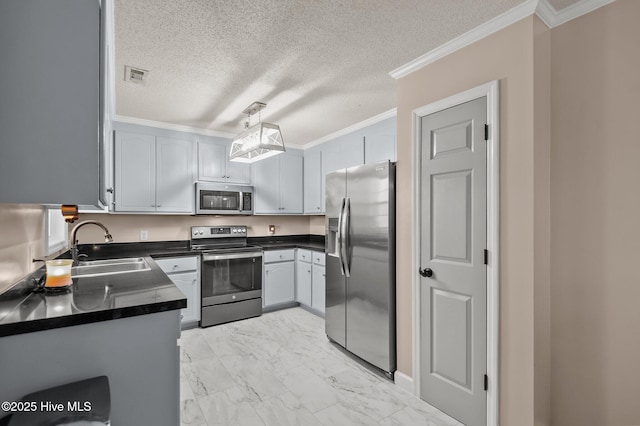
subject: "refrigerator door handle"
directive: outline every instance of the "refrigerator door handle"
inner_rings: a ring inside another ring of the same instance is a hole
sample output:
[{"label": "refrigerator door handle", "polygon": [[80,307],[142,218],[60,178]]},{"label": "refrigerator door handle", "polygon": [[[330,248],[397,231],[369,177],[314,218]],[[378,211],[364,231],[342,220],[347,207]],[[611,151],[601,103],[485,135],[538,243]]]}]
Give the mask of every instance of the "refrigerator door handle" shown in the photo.
[{"label": "refrigerator door handle", "polygon": [[344,241],[343,240],[343,230],[344,218],[345,202],[345,198],[342,198],[341,203],[340,212],[338,218],[337,243],[338,247],[338,251],[341,269],[341,273],[344,277],[345,273],[345,268],[343,252]]},{"label": "refrigerator door handle", "polygon": [[342,254],[345,273],[346,277],[350,277],[350,258],[349,260],[350,240],[349,236],[350,234],[350,198],[346,198],[344,209],[344,216],[343,223],[344,229],[341,231],[342,235],[342,242],[341,247],[344,249]]}]

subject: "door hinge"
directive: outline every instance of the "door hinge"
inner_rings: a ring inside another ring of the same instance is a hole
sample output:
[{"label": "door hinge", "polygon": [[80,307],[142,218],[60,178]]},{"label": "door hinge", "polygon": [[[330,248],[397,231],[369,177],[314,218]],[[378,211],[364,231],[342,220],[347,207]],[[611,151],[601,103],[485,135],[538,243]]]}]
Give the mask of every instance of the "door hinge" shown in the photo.
[{"label": "door hinge", "polygon": [[489,255],[489,253],[487,249],[484,249],[484,260],[483,260],[485,265],[488,265]]},{"label": "door hinge", "polygon": [[489,125],[487,124],[485,124],[484,129],[484,140],[487,141],[488,141],[489,137]]},{"label": "door hinge", "polygon": [[488,380],[489,380],[487,375],[485,373],[484,378],[484,390],[487,391],[488,391]]}]

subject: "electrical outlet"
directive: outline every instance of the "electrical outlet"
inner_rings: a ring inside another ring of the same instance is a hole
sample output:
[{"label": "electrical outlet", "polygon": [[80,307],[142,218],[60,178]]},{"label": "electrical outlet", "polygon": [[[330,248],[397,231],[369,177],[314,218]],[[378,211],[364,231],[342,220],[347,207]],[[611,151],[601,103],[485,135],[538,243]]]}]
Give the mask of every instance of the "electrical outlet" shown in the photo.
[{"label": "electrical outlet", "polygon": [[140,233],[140,240],[143,241],[147,241],[148,239],[148,231],[146,230],[141,230]]}]

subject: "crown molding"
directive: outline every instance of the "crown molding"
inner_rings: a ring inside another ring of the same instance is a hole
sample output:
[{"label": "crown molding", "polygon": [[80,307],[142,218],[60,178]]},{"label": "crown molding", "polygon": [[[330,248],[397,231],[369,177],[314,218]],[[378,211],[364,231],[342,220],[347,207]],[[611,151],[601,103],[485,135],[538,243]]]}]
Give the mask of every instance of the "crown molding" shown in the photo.
[{"label": "crown molding", "polygon": [[545,24],[549,29],[553,28],[556,17],[558,13],[554,7],[546,0],[540,0],[536,8],[535,13]]},{"label": "crown molding", "polygon": [[409,74],[454,52],[497,32],[534,13],[551,29],[615,1],[616,0],[582,0],[558,12],[547,0],[526,0],[526,1],[502,14],[411,61],[393,70],[389,74],[392,78],[397,79],[404,77]]},{"label": "crown molding", "polygon": [[303,149],[307,149],[316,146],[333,139],[346,135],[355,131],[361,129],[397,115],[397,108],[392,109],[347,127],[305,144],[300,147]]},{"label": "crown molding", "polygon": [[[553,28],[591,12],[615,1],[616,0],[583,0],[556,12],[550,26],[545,20],[545,23],[551,28]],[[547,3],[547,0],[541,0],[541,2]]]},{"label": "crown molding", "polygon": [[232,139],[237,135],[235,134],[207,129],[198,128],[175,124],[150,120],[127,116],[115,115],[113,120],[118,122],[125,123],[134,124],[164,129],[197,134],[201,135],[218,137]]},{"label": "crown molding", "polygon": [[538,4],[538,0],[528,0],[523,3],[471,30],[451,40],[402,66],[388,73],[392,78],[397,79],[401,78],[456,51],[484,38],[509,26],[516,22],[533,14]]}]

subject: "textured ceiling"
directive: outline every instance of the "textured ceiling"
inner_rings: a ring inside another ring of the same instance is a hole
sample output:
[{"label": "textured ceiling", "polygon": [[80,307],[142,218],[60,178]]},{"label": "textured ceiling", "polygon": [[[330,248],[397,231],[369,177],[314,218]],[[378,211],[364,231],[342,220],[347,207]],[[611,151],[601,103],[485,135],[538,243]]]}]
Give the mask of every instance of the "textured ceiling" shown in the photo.
[{"label": "textured ceiling", "polygon": [[[396,82],[387,74],[392,70],[523,2],[518,0],[380,0],[330,1],[292,0],[115,0],[116,114],[121,115],[231,133],[240,133],[244,118],[241,111],[255,100],[269,104],[262,114],[262,120],[280,124],[286,144],[301,145],[396,107]],[[123,81],[125,64],[151,71],[145,86]],[[553,0],[554,6],[572,2],[568,0]]]}]

